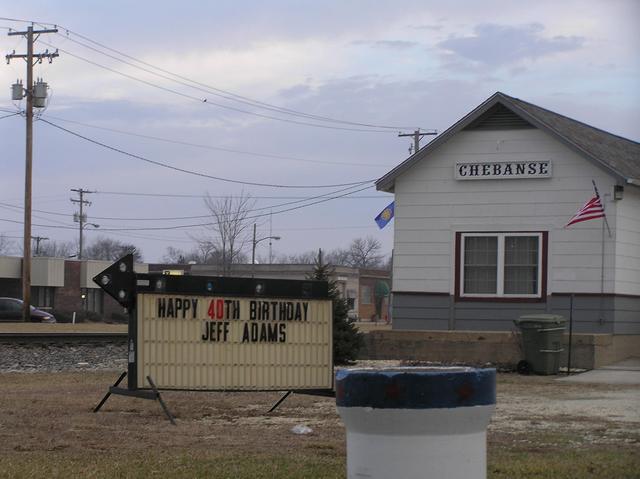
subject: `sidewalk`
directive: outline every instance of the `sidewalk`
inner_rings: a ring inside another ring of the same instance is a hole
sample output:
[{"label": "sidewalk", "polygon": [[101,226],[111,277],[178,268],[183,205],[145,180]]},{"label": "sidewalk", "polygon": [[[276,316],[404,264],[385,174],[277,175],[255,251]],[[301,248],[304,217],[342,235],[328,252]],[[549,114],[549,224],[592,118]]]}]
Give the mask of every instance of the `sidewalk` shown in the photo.
[{"label": "sidewalk", "polygon": [[628,385],[640,385],[640,358],[630,358],[615,364],[571,376],[558,378],[557,381],[563,381],[581,383],[594,383],[605,384]]}]

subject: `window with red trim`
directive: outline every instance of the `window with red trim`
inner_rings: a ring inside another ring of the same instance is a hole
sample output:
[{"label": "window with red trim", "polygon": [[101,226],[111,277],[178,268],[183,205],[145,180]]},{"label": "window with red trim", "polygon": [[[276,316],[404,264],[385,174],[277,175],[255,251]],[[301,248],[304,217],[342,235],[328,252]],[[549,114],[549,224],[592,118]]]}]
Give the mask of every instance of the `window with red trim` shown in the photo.
[{"label": "window with red trim", "polygon": [[543,263],[543,246],[544,234],[540,232],[503,232],[499,233],[460,233],[460,259],[457,274],[459,296],[467,298],[482,297],[509,298],[540,298],[543,293],[543,271],[547,269]]}]

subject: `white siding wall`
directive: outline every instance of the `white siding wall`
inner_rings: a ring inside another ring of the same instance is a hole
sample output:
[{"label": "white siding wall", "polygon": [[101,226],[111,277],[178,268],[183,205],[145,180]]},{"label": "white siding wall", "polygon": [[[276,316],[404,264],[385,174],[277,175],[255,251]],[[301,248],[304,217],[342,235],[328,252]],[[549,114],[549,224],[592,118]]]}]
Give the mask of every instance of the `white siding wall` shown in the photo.
[{"label": "white siding wall", "polygon": [[[560,292],[600,293],[602,220],[587,221],[563,230],[564,223],[593,195],[592,178],[596,181],[606,206],[610,227],[615,231],[616,203],[610,198],[615,180],[602,169],[581,157],[546,133],[535,129],[519,130],[477,131],[462,132],[395,180],[395,216],[393,290],[410,292],[445,292],[454,294],[454,240],[456,231],[549,231],[549,261],[547,293]],[[552,178],[530,179],[477,180],[458,181],[454,179],[454,166],[457,161],[519,161],[551,159],[553,171]],[[614,292],[615,240],[605,237],[605,292]],[[635,228],[638,232],[638,214],[628,213],[636,218]]]},{"label": "white siding wall", "polygon": [[616,255],[615,292],[619,294],[627,294],[640,295],[640,188],[629,185],[625,187],[623,200],[617,202],[616,249]]}]

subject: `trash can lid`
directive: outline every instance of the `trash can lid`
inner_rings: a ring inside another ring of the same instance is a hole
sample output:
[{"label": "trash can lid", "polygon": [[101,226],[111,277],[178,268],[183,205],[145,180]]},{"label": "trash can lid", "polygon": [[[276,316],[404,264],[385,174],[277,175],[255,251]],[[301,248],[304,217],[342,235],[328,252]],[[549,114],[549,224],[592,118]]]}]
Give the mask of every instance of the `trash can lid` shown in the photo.
[{"label": "trash can lid", "polygon": [[518,325],[524,323],[532,323],[555,324],[564,324],[566,321],[564,317],[560,315],[548,314],[532,314],[528,315],[524,315],[513,321]]},{"label": "trash can lid", "polygon": [[380,409],[426,409],[480,406],[496,404],[496,370],[492,368],[480,369],[465,367],[434,367],[430,368],[412,367],[401,367],[399,368],[377,369],[356,368],[352,369],[339,369],[336,373],[336,403],[338,407],[368,407]]}]

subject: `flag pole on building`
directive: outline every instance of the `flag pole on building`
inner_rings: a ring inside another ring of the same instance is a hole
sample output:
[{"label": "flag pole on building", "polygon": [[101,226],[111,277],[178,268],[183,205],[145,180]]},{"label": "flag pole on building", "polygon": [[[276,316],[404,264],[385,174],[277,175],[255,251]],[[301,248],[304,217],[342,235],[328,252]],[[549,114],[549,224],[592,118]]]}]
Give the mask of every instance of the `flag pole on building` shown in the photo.
[{"label": "flag pole on building", "polygon": [[600,201],[600,204],[602,209],[603,225],[606,225],[607,230],[610,238],[612,237],[610,228],[608,222],[607,218],[604,212],[604,204],[600,198],[600,196],[596,185],[595,180],[592,179],[592,182],[596,196]]},{"label": "flag pole on building", "polygon": [[[605,225],[608,232],[609,238],[611,238],[611,231],[604,210],[604,205],[601,200],[603,218],[601,240],[601,265],[600,284],[599,313],[599,317],[598,319],[600,324],[604,323],[605,319],[604,314],[604,293],[605,271]],[[598,190],[594,179],[592,183],[597,197],[600,198]]]},{"label": "flag pole on building", "polygon": [[610,228],[608,223],[603,204],[596,185],[595,180],[591,179],[595,192],[595,196],[585,203],[569,221],[565,226],[565,228],[577,223],[594,219],[603,218],[602,228],[601,251],[600,293],[599,323],[604,323],[604,285],[605,273],[604,269],[605,253],[605,235],[604,230],[606,226],[610,238],[612,237]]}]

